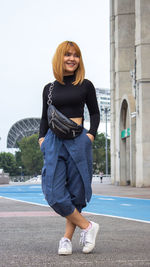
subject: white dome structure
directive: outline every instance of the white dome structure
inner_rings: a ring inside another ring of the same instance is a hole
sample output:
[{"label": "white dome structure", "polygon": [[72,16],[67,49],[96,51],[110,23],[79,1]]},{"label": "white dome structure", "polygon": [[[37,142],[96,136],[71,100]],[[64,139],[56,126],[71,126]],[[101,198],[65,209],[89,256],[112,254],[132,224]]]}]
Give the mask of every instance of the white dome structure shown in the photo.
[{"label": "white dome structure", "polygon": [[39,118],[28,118],[20,120],[14,124],[13,125],[10,129],[7,138],[7,148],[18,148],[17,142],[21,140],[24,137],[30,136],[39,132],[40,120]]}]

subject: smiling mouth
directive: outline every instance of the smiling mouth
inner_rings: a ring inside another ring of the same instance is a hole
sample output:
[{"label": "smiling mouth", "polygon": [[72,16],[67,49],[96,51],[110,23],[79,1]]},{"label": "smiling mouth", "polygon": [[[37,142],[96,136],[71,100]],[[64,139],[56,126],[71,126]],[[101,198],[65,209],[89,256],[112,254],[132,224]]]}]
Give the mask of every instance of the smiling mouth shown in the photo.
[{"label": "smiling mouth", "polygon": [[73,63],[65,63],[70,66],[75,66],[77,64]]}]

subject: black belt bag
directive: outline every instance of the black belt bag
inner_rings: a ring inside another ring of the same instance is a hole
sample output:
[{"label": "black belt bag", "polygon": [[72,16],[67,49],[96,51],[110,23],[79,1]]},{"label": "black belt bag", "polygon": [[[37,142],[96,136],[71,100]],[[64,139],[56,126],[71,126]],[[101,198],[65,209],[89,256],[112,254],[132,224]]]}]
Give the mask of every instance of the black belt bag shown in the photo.
[{"label": "black belt bag", "polygon": [[49,91],[47,104],[49,105],[47,110],[48,124],[49,128],[60,138],[65,139],[72,139],[80,135],[83,129],[83,126],[76,123],[68,118],[59,111],[58,111],[54,105],[52,105],[52,91],[54,87],[54,81],[50,86]]}]

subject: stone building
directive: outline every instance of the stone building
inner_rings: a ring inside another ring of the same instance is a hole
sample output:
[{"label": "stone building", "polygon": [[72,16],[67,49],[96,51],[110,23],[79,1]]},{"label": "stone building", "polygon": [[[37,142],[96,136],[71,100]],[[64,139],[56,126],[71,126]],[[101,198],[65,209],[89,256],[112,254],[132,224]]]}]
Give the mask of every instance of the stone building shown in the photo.
[{"label": "stone building", "polygon": [[111,167],[112,183],[118,185],[123,185],[130,184],[133,186],[139,187],[150,186],[150,125],[149,121],[150,117],[150,0],[110,0],[110,39],[111,61],[111,68],[110,72],[111,80],[111,159]]}]

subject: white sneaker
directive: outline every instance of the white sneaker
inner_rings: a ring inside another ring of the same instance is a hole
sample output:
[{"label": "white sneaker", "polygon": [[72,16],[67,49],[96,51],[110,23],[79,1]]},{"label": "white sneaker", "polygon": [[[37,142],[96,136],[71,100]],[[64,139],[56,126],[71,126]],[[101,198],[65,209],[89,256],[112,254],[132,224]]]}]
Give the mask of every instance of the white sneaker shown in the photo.
[{"label": "white sneaker", "polygon": [[60,241],[59,242],[58,254],[61,255],[67,255],[72,254],[72,244],[70,240],[68,238],[62,237]]},{"label": "white sneaker", "polygon": [[95,223],[91,221],[90,220],[91,226],[92,227],[88,230],[83,230],[81,233],[80,243],[83,245],[83,253],[89,253],[94,249],[95,245],[96,238],[99,230],[99,224]]}]

